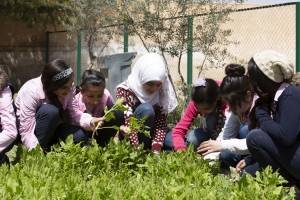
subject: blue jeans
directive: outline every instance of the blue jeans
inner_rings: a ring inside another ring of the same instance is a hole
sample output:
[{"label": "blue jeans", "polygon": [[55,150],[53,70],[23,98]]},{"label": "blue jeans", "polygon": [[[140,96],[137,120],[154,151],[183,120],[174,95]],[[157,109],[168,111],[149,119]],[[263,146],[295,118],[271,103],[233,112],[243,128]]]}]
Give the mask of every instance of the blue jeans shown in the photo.
[{"label": "blue jeans", "polygon": [[[148,127],[149,127],[151,136],[152,136],[154,132],[155,118],[155,111],[152,105],[148,103],[143,103],[139,105],[138,105],[134,111],[133,114],[133,116],[139,120],[145,119],[144,125]],[[139,142],[144,144],[144,148],[147,149],[151,149],[152,141],[152,137],[148,137],[142,133],[137,133]]]},{"label": "blue jeans", "polygon": [[[222,150],[220,153],[219,160],[220,158],[220,164],[221,170],[229,170],[229,167],[236,167],[236,166],[239,162],[240,161],[245,157],[239,154],[235,153],[234,153],[228,150]],[[249,132],[248,125],[241,125],[240,128],[238,136],[239,139],[245,139],[247,136]],[[254,173],[255,175],[255,172]]]},{"label": "blue jeans", "polygon": [[240,128],[238,136],[239,139],[245,139],[247,136],[249,132],[249,128],[247,124],[242,125],[244,124],[242,124],[240,127]]},{"label": "blue jeans", "polygon": [[[195,149],[203,142],[209,140],[210,138],[210,133],[201,128],[197,128],[189,132],[186,137],[186,145],[193,145]],[[172,131],[169,131],[166,135],[164,142],[164,150],[170,151],[173,150],[173,144]]]},{"label": "blue jeans", "polygon": [[[186,137],[186,145],[193,145],[196,150],[197,148],[201,143],[210,139],[213,131],[214,131],[217,124],[218,118],[217,114],[215,113],[211,113],[207,115],[206,120],[206,129],[201,128],[197,128],[189,132]],[[164,143],[164,150],[171,151],[169,150],[173,150],[174,146],[173,145],[172,131],[169,131],[166,135]]]},{"label": "blue jeans", "polygon": [[67,136],[73,133],[78,130],[78,127],[76,127],[66,123],[62,123],[59,111],[59,109],[55,106],[51,104],[42,104],[39,108],[36,113],[36,125],[35,130],[34,132],[38,140],[41,147],[45,152],[50,151],[51,146],[56,143],[60,140],[64,140],[68,137]]},{"label": "blue jeans", "polygon": [[254,159],[258,162],[260,166],[264,168],[267,166],[271,166],[274,170],[278,170],[280,174],[286,178],[290,183],[295,184],[300,188],[300,175],[299,171],[300,167],[300,143],[299,139],[292,145],[288,147],[282,146],[273,141],[269,134],[260,129],[255,129],[251,131],[247,137],[247,144],[248,148]]},{"label": "blue jeans", "polygon": [[[229,167],[236,167],[236,166],[241,160],[245,158],[245,157],[246,156],[235,153],[233,153],[228,150],[222,150],[219,157],[220,161],[220,170],[224,172],[229,171]],[[257,172],[260,168],[259,164],[255,162],[256,163],[247,164],[246,168],[245,166],[244,172],[251,174],[253,176],[255,176],[256,170]]]}]

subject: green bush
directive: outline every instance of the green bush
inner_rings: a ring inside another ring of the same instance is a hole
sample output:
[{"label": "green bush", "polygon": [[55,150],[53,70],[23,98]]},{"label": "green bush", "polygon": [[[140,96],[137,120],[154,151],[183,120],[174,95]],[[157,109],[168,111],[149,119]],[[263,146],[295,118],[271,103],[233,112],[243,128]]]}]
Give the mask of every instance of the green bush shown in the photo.
[{"label": "green bush", "polygon": [[217,165],[210,166],[207,162],[201,159],[191,150],[185,153],[163,153],[156,155],[140,150],[133,149],[126,142],[111,143],[105,148],[100,148],[94,142],[92,147],[82,148],[78,145],[72,145],[70,139],[65,143],[61,143],[60,147],[55,147],[53,151],[46,155],[37,148],[31,152],[21,151],[21,159],[15,165],[0,167],[0,199],[82,199],[195,199],[263,199],[294,199],[294,190],[281,186],[284,181],[282,177],[268,169],[259,174],[256,178],[246,176],[237,181],[232,181],[229,177],[219,174]]}]

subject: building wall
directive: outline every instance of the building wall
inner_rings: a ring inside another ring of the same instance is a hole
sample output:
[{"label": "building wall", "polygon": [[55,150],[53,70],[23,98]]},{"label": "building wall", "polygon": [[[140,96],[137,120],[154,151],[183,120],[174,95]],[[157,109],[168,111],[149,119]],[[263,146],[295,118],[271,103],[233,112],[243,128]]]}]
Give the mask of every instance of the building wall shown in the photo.
[{"label": "building wall", "polygon": [[45,62],[45,33],[43,27],[39,26],[35,26],[34,28],[30,28],[23,23],[3,18],[1,18],[0,21],[1,21],[0,42],[0,66],[2,66],[7,70],[12,82],[17,88],[27,80],[32,77],[36,76],[40,73],[43,66]]},{"label": "building wall", "polygon": [[53,27],[47,27],[37,24],[31,27],[24,23],[10,19],[4,18],[0,18],[2,31],[0,31],[0,65],[6,69],[9,75],[12,84],[18,89],[29,79],[39,76],[46,62],[46,53],[49,61],[58,58],[65,59],[70,66],[73,67],[76,73],[76,38],[66,34],[67,33],[61,33],[49,34],[48,49],[47,46],[47,31],[53,31]]}]

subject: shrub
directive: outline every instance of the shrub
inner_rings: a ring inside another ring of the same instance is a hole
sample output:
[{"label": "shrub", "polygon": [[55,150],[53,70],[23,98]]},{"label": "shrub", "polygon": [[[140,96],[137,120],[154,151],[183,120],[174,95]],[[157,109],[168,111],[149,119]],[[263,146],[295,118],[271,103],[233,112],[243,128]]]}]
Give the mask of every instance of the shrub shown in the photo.
[{"label": "shrub", "polygon": [[217,165],[210,166],[206,161],[199,159],[192,149],[184,153],[163,153],[156,155],[141,150],[133,149],[127,142],[120,142],[116,145],[113,141],[106,148],[101,148],[94,142],[92,146],[82,148],[78,145],[74,145],[69,137],[66,143],[62,143],[46,155],[38,148],[30,152],[22,151],[21,160],[14,165],[0,167],[0,199],[101,199],[224,199],[294,199],[294,190],[281,186],[284,181],[282,177],[268,169],[259,174],[256,178],[246,176],[235,182],[231,180],[226,176],[219,174]]}]

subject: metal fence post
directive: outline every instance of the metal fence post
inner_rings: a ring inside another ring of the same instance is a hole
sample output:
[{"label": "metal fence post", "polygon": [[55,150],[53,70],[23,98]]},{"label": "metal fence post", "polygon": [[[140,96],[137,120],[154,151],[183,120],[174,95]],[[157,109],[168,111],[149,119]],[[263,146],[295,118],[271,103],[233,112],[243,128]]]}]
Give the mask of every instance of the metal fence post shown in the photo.
[{"label": "metal fence post", "polygon": [[125,21],[123,27],[124,25],[123,29],[124,28],[123,32],[124,30],[124,42],[123,40],[124,44],[124,53],[127,52],[128,52],[128,23],[126,22]]},{"label": "metal fence post", "polygon": [[300,2],[297,2],[296,5],[296,72],[300,72]]},{"label": "metal fence post", "polygon": [[80,30],[77,34],[77,71],[76,69],[77,74],[76,72],[77,78],[76,76],[77,80],[76,78],[77,82],[77,85],[79,85],[81,77],[81,32]]},{"label": "metal fence post", "polygon": [[187,48],[187,81],[188,85],[192,84],[193,65],[193,32],[193,18],[194,17],[190,16],[188,18],[188,30],[187,34],[188,39]]}]

